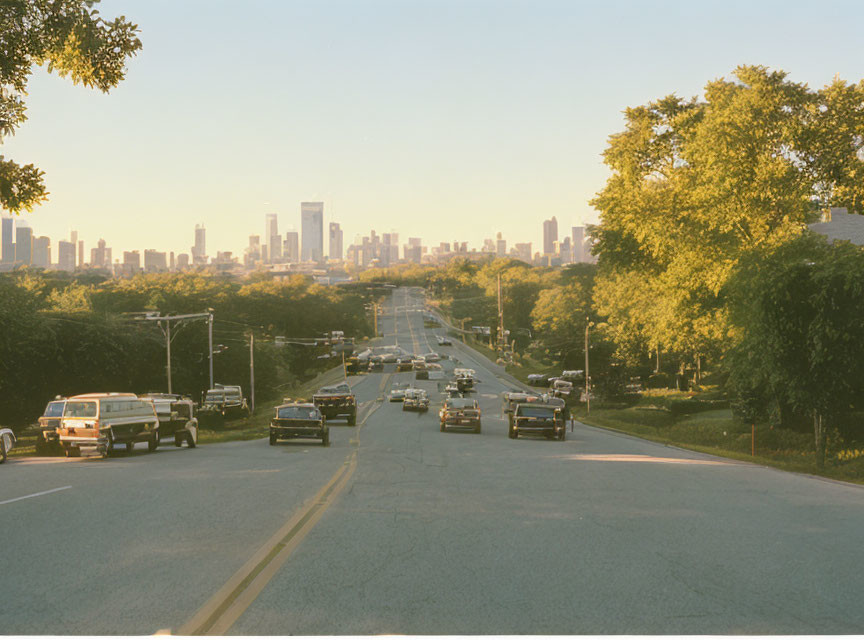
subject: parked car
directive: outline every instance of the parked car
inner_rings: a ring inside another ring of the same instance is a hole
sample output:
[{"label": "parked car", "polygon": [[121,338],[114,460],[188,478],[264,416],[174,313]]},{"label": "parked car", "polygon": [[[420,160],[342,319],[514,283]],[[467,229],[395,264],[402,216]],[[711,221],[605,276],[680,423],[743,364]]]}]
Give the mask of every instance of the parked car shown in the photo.
[{"label": "parked car", "polygon": [[562,404],[557,402],[548,404],[518,404],[512,415],[512,420],[508,430],[508,437],[515,439],[521,434],[543,435],[549,438],[556,438],[562,441],[566,438],[566,423]]},{"label": "parked car", "polygon": [[248,417],[251,413],[247,402],[242,393],[241,386],[216,384],[214,388],[207,391],[199,411],[201,418],[233,419],[243,417]]},{"label": "parked car", "polygon": [[152,399],[159,422],[159,434],[160,442],[164,440],[172,440],[177,448],[185,442],[190,449],[196,447],[198,435],[198,421],[195,415],[195,404],[190,398],[175,394],[149,393],[140,397]]},{"label": "parked car", "polygon": [[11,429],[5,428],[0,428],[0,464],[6,461],[8,454],[14,447],[17,441],[15,436]]},{"label": "parked car", "polygon": [[276,407],[275,415],[270,424],[269,435],[269,442],[271,446],[277,444],[278,440],[297,438],[312,438],[321,439],[322,446],[329,446],[329,429],[326,424],[325,419],[318,407],[311,403],[289,403]]},{"label": "parked car", "polygon": [[388,398],[390,402],[402,402],[405,398],[406,390],[410,389],[410,383],[400,383],[398,382],[393,384],[393,386],[389,394]]},{"label": "parked car", "polygon": [[49,455],[53,453],[63,453],[63,448],[60,444],[59,437],[56,430],[59,425],[65,405],[66,399],[58,395],[54,400],[49,401],[42,415],[38,420],[35,449],[36,455]]},{"label": "parked car", "polygon": [[336,385],[322,387],[313,396],[313,403],[327,420],[345,415],[349,426],[356,425],[357,408],[355,395],[348,384],[344,382]]},{"label": "parked car", "polygon": [[481,433],[481,412],[477,400],[470,398],[451,398],[445,400],[444,404],[439,413],[440,423],[440,429],[443,433],[448,426],[468,426],[473,427],[475,433]]},{"label": "parked car", "polygon": [[57,432],[67,457],[79,457],[82,448],[94,448],[107,457],[117,445],[124,444],[129,452],[137,442],[147,442],[149,451],[155,451],[159,443],[159,422],[152,400],[127,393],[93,393],[74,396],[67,399]]},{"label": "parked car", "polygon": [[396,368],[397,372],[411,371],[413,367],[412,361],[414,359],[410,356],[401,356],[397,359]]},{"label": "parked car", "polygon": [[573,388],[573,383],[569,381],[562,379],[558,379],[552,383],[553,394],[558,397],[565,397],[569,396],[572,392]]},{"label": "parked car", "polygon": [[439,345],[442,346],[450,346],[453,344],[452,343],[449,337],[445,336],[437,336],[437,340]]},{"label": "parked car", "polygon": [[549,385],[549,379],[547,375],[543,374],[529,374],[527,377],[528,384],[532,386],[536,386],[545,387]]},{"label": "parked car", "polygon": [[422,389],[411,388],[406,391],[402,407],[402,411],[413,411],[426,412],[429,408],[429,400],[427,392]]}]

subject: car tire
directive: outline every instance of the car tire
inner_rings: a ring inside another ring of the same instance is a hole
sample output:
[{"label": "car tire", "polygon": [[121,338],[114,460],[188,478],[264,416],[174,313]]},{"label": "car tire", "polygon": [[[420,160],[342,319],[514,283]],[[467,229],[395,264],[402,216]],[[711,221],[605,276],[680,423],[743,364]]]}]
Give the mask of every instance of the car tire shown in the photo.
[{"label": "car tire", "polygon": [[147,443],[148,447],[148,452],[152,453],[156,451],[159,445],[159,435],[158,430],[154,432],[153,436],[149,439]]},{"label": "car tire", "polygon": [[273,446],[277,444],[277,438],[275,434],[271,433],[269,437],[269,443],[272,447]]},{"label": "car tire", "polygon": [[65,449],[65,453],[66,457],[73,458],[78,458],[81,454],[80,447],[71,446]]},{"label": "car tire", "polygon": [[183,440],[182,436],[180,435],[175,435],[174,440],[174,446],[178,448],[182,446]]},{"label": "car tire", "polygon": [[446,428],[446,424],[445,422],[441,422],[440,425],[440,430],[441,432],[445,432]]},{"label": "car tire", "polygon": [[329,433],[329,429],[325,430],[322,439],[322,446],[327,447],[330,445]]},{"label": "car tire", "polygon": [[5,463],[8,457],[6,445],[6,439],[4,436],[0,436],[0,464]]},{"label": "car tire", "polygon": [[474,429],[474,433],[478,434],[481,433],[481,424],[482,423],[478,422]]},{"label": "car tire", "polygon": [[108,440],[102,452],[103,458],[109,457],[114,451],[115,444],[112,433],[109,431],[107,436]]},{"label": "car tire", "polygon": [[35,455],[39,456],[43,456],[48,455],[49,448],[48,444],[41,436],[37,436],[37,440],[35,446]]},{"label": "car tire", "polygon": [[187,433],[186,440],[188,448],[195,448],[197,445],[197,428],[194,432],[190,431]]},{"label": "car tire", "polygon": [[356,414],[353,414],[348,416],[347,422],[348,426],[356,426]]}]

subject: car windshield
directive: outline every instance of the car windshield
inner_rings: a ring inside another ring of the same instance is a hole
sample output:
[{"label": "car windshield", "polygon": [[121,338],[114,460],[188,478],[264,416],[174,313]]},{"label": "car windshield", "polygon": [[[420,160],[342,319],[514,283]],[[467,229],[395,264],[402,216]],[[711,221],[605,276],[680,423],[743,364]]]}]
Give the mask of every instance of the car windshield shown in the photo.
[{"label": "car windshield", "polygon": [[526,417],[545,418],[553,418],[555,413],[554,408],[520,405],[517,410],[518,415]]},{"label": "car windshield", "polygon": [[299,407],[294,406],[290,407],[282,407],[277,410],[277,417],[280,419],[318,419],[319,415],[318,410],[312,407]]},{"label": "car windshield", "polygon": [[89,418],[96,417],[97,413],[97,402],[74,401],[72,402],[66,402],[63,417],[84,418]]},{"label": "car windshield", "polygon": [[206,396],[206,402],[218,403],[223,401],[226,395],[222,392],[208,392]]},{"label": "car windshield", "polygon": [[62,416],[65,404],[64,400],[57,402],[50,402],[47,406],[44,412],[43,417],[58,417]]}]

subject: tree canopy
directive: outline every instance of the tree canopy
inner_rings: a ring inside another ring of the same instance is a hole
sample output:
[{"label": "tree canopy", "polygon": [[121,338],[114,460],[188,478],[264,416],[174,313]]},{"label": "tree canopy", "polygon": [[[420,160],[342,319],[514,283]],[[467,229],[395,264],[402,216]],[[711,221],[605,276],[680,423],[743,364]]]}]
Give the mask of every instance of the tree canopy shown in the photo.
[{"label": "tree canopy", "polygon": [[[137,26],[122,17],[105,21],[94,7],[99,0],[3,0],[0,4],[0,118],[0,141],[13,134],[27,119],[25,101],[28,82],[34,66],[43,66],[74,83],[107,92],[125,77],[126,61],[141,49]],[[49,196],[40,170],[32,164],[19,164],[0,155],[0,207],[14,213],[31,210]]]}]

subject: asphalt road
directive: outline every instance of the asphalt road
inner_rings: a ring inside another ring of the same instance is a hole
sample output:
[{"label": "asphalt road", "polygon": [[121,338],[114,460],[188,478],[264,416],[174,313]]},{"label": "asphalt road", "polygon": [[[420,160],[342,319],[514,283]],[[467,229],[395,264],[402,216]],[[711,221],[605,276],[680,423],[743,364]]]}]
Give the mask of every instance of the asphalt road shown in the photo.
[{"label": "asphalt road", "polygon": [[266,542],[351,460],[356,463],[317,520],[228,631],[233,634],[645,634],[864,633],[864,551],[864,492],[862,488],[696,454],[581,425],[562,442],[535,438],[508,439],[498,396],[507,388],[498,368],[461,344],[440,348],[422,324],[420,295],[400,288],[380,321],[385,341],[413,352],[440,351],[477,370],[484,432],[439,431],[437,415],[438,380],[415,382],[430,392],[434,407],[426,416],[403,412],[399,403],[381,402],[393,381],[413,380],[413,374],[391,372],[352,378],[365,423],[354,428],[331,422],[331,447],[298,440],[270,448],[266,440],[144,452],[104,460],[16,459],[0,468],[0,631],[7,634],[147,634],[162,629],[180,630]]}]

